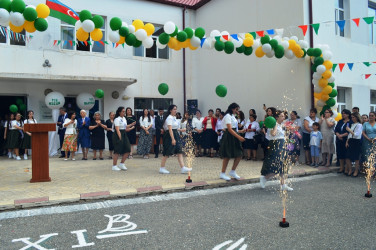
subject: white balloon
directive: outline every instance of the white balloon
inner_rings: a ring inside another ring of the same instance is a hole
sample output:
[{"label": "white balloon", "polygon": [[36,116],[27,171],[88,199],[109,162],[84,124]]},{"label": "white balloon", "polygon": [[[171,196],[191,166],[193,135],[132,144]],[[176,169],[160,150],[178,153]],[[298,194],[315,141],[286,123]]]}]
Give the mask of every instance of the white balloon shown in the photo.
[{"label": "white balloon", "polygon": [[64,97],[61,93],[57,92],[50,92],[45,98],[45,103],[48,108],[53,109],[58,109],[64,106],[65,102],[65,98]]},{"label": "white balloon", "polygon": [[322,75],[316,72],[312,74],[314,75],[313,76],[312,75],[313,79],[320,80],[322,77]]},{"label": "white balloon", "polygon": [[321,100],[318,100],[317,102],[317,106],[322,107],[325,105],[325,102]]},{"label": "white balloon", "polygon": [[158,49],[162,49],[166,48],[167,44],[165,45],[161,44],[157,38],[156,42],[156,46],[157,44]]},{"label": "white balloon", "polygon": [[1,24],[9,22],[10,15],[8,11],[2,8],[0,10],[0,22]]},{"label": "white balloon", "polygon": [[164,32],[168,34],[170,34],[174,33],[176,28],[175,24],[171,21],[169,21],[165,23],[164,26]]},{"label": "white balloon", "polygon": [[274,50],[272,50],[268,53],[266,53],[266,56],[269,58],[273,58],[275,54]]},{"label": "white balloon", "polygon": [[82,27],[84,31],[88,33],[92,32],[95,28],[95,25],[93,21],[89,20],[85,20],[82,24]]},{"label": "white balloon", "polygon": [[318,86],[316,87],[314,87],[314,92],[317,93],[321,93],[322,92],[322,88]]},{"label": "white balloon", "polygon": [[147,37],[147,32],[143,29],[138,29],[135,33],[136,38],[140,41],[144,41]]},{"label": "white balloon", "polygon": [[337,110],[338,108],[338,104],[336,103],[333,107],[332,105],[332,110]]},{"label": "white balloon", "polygon": [[277,35],[272,38],[278,41],[278,43],[280,43],[282,42],[282,38],[279,36]]},{"label": "white balloon", "polygon": [[335,77],[333,75],[332,73],[332,75],[328,80],[329,83],[333,83],[335,81]]},{"label": "white balloon", "polygon": [[212,30],[210,34],[210,37],[214,38],[220,36],[221,36],[221,32],[217,30]]},{"label": "white balloon", "polygon": [[316,69],[316,71],[317,73],[322,75],[326,70],[326,67],[323,65],[319,65]]},{"label": "white balloon", "polygon": [[135,33],[135,27],[133,25],[129,25],[128,28],[130,33],[133,34]]},{"label": "white balloon", "polygon": [[18,27],[23,26],[23,25],[25,21],[25,18],[24,20],[23,14],[22,14],[18,12],[11,12],[10,15],[9,21],[10,19],[10,21],[13,25]]},{"label": "white balloon", "polygon": [[331,51],[327,51],[323,52],[323,59],[326,60],[330,60],[331,59],[333,55]]},{"label": "white balloon", "polygon": [[79,29],[82,28],[82,23],[79,19],[77,22],[76,20],[75,27],[77,31]]},{"label": "white balloon", "polygon": [[206,39],[203,44],[202,48],[204,49],[208,49],[209,50],[213,48],[212,45],[211,39]]},{"label": "white balloon", "polygon": [[263,46],[262,44],[262,49],[265,54],[267,54],[271,52],[272,50],[272,48],[270,44],[264,44]]},{"label": "white balloon", "polygon": [[283,41],[289,41],[291,39],[288,37],[283,37]]},{"label": "white balloon", "polygon": [[95,99],[92,94],[86,93],[82,93],[77,96],[76,101],[77,105],[80,109],[89,110],[94,107],[95,103]]},{"label": "white balloon", "polygon": [[[332,110],[333,114],[332,117],[336,118],[338,116],[338,112],[336,110]],[[332,106],[332,108],[333,108],[333,107]]]},{"label": "white balloon", "polygon": [[289,39],[295,40],[297,43],[299,40],[297,36],[293,36]]},{"label": "white balloon", "polygon": [[226,37],[230,38],[230,35],[228,31],[222,31],[220,35],[221,36],[220,40],[224,42],[228,41],[222,37],[224,36],[228,36]]},{"label": "white balloon", "polygon": [[4,27],[8,27],[10,23],[9,21],[3,23],[1,22],[0,21],[0,25]]},{"label": "white balloon", "polygon": [[254,51],[259,47],[260,47],[261,44],[260,39],[255,39],[253,44],[252,47]]},{"label": "white balloon", "polygon": [[284,40],[285,41],[283,41],[279,44],[282,45],[286,51],[289,47],[289,42]]},{"label": "white balloon", "polygon": [[127,23],[123,21],[122,23],[122,27],[128,27],[128,24]]},{"label": "white balloon", "polygon": [[238,40],[237,40],[233,38],[232,41],[233,42],[235,47],[237,48],[242,46],[243,44],[243,39],[238,36]]},{"label": "white balloon", "polygon": [[293,59],[295,55],[294,54],[292,50],[288,49],[286,49],[285,52],[285,57],[289,59]]},{"label": "white balloon", "polygon": [[190,41],[192,46],[195,47],[200,47],[201,43],[201,42],[200,38],[196,37],[197,36],[193,36]]},{"label": "white balloon", "polygon": [[323,44],[321,48],[323,52],[326,51],[330,50],[330,49],[329,45],[325,44]]},{"label": "white balloon", "polygon": [[36,6],[32,5],[27,5],[26,8],[31,8],[36,9]]},{"label": "white balloon", "polygon": [[152,48],[154,44],[154,41],[152,37],[147,37],[146,39],[142,41],[143,46],[147,49]]},{"label": "white balloon", "polygon": [[316,79],[312,79],[312,83],[314,86],[318,86],[318,80]]},{"label": "white balloon", "polygon": [[119,42],[120,38],[120,34],[116,31],[111,31],[109,34],[109,39],[112,43],[116,43]]}]

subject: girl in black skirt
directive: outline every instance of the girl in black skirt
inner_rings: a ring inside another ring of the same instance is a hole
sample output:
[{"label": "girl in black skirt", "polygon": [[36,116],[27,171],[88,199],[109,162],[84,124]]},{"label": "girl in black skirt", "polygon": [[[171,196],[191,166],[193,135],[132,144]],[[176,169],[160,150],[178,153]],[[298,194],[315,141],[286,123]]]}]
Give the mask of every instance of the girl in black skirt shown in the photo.
[{"label": "girl in black skirt", "polygon": [[350,127],[346,127],[347,132],[349,133],[348,138],[346,142],[347,153],[346,158],[346,168],[345,172],[347,172],[349,177],[352,173],[352,162],[355,162],[355,170],[352,176],[357,178],[359,171],[359,162],[361,151],[361,139],[362,135],[363,127],[361,123],[361,118],[358,112],[351,114],[351,119],[353,123],[352,124],[350,129]]},{"label": "girl in black skirt", "polygon": [[106,122],[107,130],[106,128],[107,132],[106,134],[107,138],[109,147],[109,152],[110,154],[109,159],[112,159],[113,151],[113,149],[114,151],[112,138],[113,134],[113,125],[115,117],[115,113],[114,112],[110,112],[109,114],[109,118]]},{"label": "girl in black skirt", "polygon": [[[136,122],[129,124],[128,125],[125,116],[126,111],[124,107],[119,107],[116,112],[114,123],[115,130],[113,134],[114,153],[113,158],[113,165],[112,170],[117,171],[123,170],[127,170],[127,169],[124,163],[126,159],[131,151],[131,145],[127,136],[125,132],[135,128]],[[117,162],[119,155],[122,155],[121,163],[117,167]]]},{"label": "girl in black skirt", "polygon": [[267,155],[264,160],[263,165],[261,171],[260,182],[261,188],[265,188],[265,185],[268,179],[273,177],[277,174],[280,174],[281,190],[293,191],[292,187],[289,187],[284,183],[285,177],[284,175],[288,173],[284,162],[288,154],[286,150],[285,144],[285,132],[283,129],[282,124],[285,119],[285,114],[281,111],[277,110],[274,117],[277,121],[275,128],[267,130],[266,138],[268,139],[269,143]]},{"label": "girl in black skirt", "polygon": [[217,147],[217,139],[218,137],[216,132],[215,131],[217,120],[213,115],[214,112],[211,108],[208,112],[208,116],[204,118],[203,123],[202,121],[204,131],[203,134],[203,148],[208,151],[208,156],[212,157],[213,159],[214,155],[213,149]]},{"label": "girl in black skirt", "polygon": [[222,170],[220,174],[220,178],[228,181],[232,179],[225,174],[230,158],[234,158],[234,161],[232,169],[229,173],[229,175],[237,180],[240,180],[240,178],[235,171],[240,161],[243,154],[243,151],[241,143],[245,141],[245,139],[239,135],[236,131],[238,126],[238,122],[235,116],[239,110],[239,104],[233,103],[229,105],[222,122],[224,126],[224,132],[221,140],[220,153],[221,157],[223,157]]},{"label": "girl in black skirt", "polygon": [[181,173],[184,174],[193,170],[184,166],[183,154],[182,147],[182,143],[178,132],[179,124],[176,118],[177,109],[177,105],[170,105],[168,109],[168,116],[164,122],[164,130],[165,132],[163,136],[163,156],[159,173],[163,174],[167,174],[171,173],[164,167],[169,156],[176,154],[178,155],[178,161],[181,168]]},{"label": "girl in black skirt", "polygon": [[92,160],[96,160],[97,152],[98,149],[99,151],[99,159],[103,161],[103,150],[105,147],[105,132],[103,131],[107,130],[107,126],[105,125],[104,120],[101,120],[101,115],[99,111],[97,111],[96,113],[95,111],[93,118],[94,118],[91,122],[89,129],[91,132],[91,149],[93,149],[94,156]]},{"label": "girl in black skirt", "polygon": [[[31,133],[26,131],[24,132],[24,136],[21,147],[23,149],[25,149],[24,156],[24,160],[27,160],[28,158],[28,149],[31,149]],[[37,122],[34,118],[34,112],[30,110],[30,111],[27,112],[27,117],[29,118],[25,120],[24,123],[25,124],[36,124]]]},{"label": "girl in black skirt", "polygon": [[11,151],[15,150],[14,151],[16,160],[21,160],[20,156],[19,155],[19,149],[21,146],[22,140],[24,136],[23,127],[23,122],[21,119],[21,114],[19,113],[18,112],[15,116],[15,121],[14,119],[11,123],[11,126],[9,132],[10,140],[8,146]]},{"label": "girl in black skirt", "polygon": [[5,122],[4,129],[4,139],[5,141],[4,148],[8,150],[8,158],[11,159],[12,157],[12,150],[10,147],[9,149],[10,135],[11,122],[14,120],[15,116],[12,112],[8,117],[7,121]]},{"label": "girl in black skirt", "polygon": [[202,140],[203,130],[203,124],[202,124],[204,119],[205,118],[201,117],[201,112],[202,111],[198,110],[196,112],[196,118],[195,116],[192,120],[192,128],[193,128],[192,132],[192,136],[195,143],[195,151],[196,157],[200,157],[201,155]]},{"label": "girl in black skirt", "polygon": [[135,122],[135,127],[134,125],[131,129],[127,130],[126,134],[128,138],[131,145],[131,151],[129,155],[129,159],[132,159],[133,157],[134,148],[136,144],[136,129],[137,121],[136,117],[132,114],[133,112],[131,108],[127,106],[126,110],[126,114],[125,119],[126,117],[127,124],[131,124]]}]

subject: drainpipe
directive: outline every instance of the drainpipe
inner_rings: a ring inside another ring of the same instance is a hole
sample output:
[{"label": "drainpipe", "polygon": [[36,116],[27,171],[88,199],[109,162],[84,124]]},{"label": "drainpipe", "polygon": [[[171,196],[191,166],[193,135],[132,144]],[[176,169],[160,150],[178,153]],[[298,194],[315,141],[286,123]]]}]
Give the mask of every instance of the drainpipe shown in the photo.
[{"label": "drainpipe", "polygon": [[[186,91],[186,53],[185,55],[186,50],[184,47],[183,52],[183,93],[184,109],[184,113],[186,112],[187,108]],[[183,20],[183,31],[185,28],[185,15],[186,7],[184,7],[183,12],[183,16],[182,14]]]},{"label": "drainpipe", "polygon": [[[314,108],[314,87],[312,83],[312,77],[313,73],[311,65],[311,61],[309,65],[310,69],[310,81],[309,81],[311,88],[311,108]],[[309,23],[312,24],[313,22],[313,15],[312,0],[309,0]],[[310,24],[310,47],[312,48],[314,47],[313,32],[313,28]]]}]

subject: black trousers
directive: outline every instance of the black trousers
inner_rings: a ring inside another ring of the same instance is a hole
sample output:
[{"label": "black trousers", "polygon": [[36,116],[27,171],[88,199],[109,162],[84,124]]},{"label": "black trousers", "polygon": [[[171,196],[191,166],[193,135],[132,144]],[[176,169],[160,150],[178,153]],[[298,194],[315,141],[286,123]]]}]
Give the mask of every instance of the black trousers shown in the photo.
[{"label": "black trousers", "polygon": [[160,131],[156,130],[156,142],[154,146],[154,152],[157,157],[159,153],[159,148],[161,136],[161,134],[160,130],[158,130]]}]

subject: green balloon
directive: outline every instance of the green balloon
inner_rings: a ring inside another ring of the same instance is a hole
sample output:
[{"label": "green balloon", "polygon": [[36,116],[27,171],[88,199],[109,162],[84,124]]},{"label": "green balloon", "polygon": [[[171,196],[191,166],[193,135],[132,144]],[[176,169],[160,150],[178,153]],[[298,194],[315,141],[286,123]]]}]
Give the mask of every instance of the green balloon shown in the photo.
[{"label": "green balloon", "polygon": [[259,125],[261,129],[264,125],[264,121],[260,121],[259,124]]},{"label": "green balloon", "polygon": [[266,128],[274,128],[276,124],[276,119],[274,117],[270,116],[269,116],[265,119],[264,124]]},{"label": "green balloon", "polygon": [[262,45],[266,44],[270,42],[270,36],[266,35],[263,36],[263,38],[262,36],[260,40]]},{"label": "green balloon", "polygon": [[245,49],[245,46],[243,45],[239,46],[241,47],[236,48],[236,50],[239,54],[244,53]]},{"label": "green balloon", "polygon": [[321,57],[316,57],[314,60],[314,65],[318,65],[316,66],[320,65],[324,63],[324,59]]},{"label": "green balloon", "polygon": [[187,40],[187,36],[188,37],[186,32],[182,31],[180,33],[179,31],[177,35],[177,39],[179,42],[183,42]]},{"label": "green balloon", "polygon": [[142,41],[140,41],[136,39],[136,40],[133,45],[136,49],[137,48],[141,46],[142,45]]},{"label": "green balloon", "polygon": [[333,88],[335,87],[335,83],[329,83],[327,84]]},{"label": "green balloon", "polygon": [[320,57],[322,53],[322,50],[318,48],[315,48],[313,51],[313,56],[318,57]]},{"label": "green balloon", "polygon": [[252,54],[253,50],[253,48],[251,47],[245,47],[244,49],[244,53],[246,56],[250,56]]},{"label": "green balloon", "polygon": [[46,29],[47,31],[48,25],[48,24],[46,20],[47,19],[41,18],[37,18],[34,23],[34,25],[36,29],[37,30],[41,32],[45,31]]},{"label": "green balloon", "polygon": [[19,106],[24,103],[22,99],[21,98],[17,98],[16,100],[16,104]]},{"label": "green balloon", "polygon": [[178,33],[179,31],[177,26],[175,26],[175,31],[171,34],[170,35],[171,37],[175,37]]},{"label": "green balloon", "polygon": [[128,28],[126,27],[121,27],[119,30],[119,34],[124,37],[127,37],[130,33]]},{"label": "green balloon", "polygon": [[318,65],[313,64],[311,68],[313,72],[316,72]]},{"label": "green balloon", "polygon": [[18,107],[14,104],[10,105],[9,109],[12,113],[16,113],[18,111]]},{"label": "green balloon", "polygon": [[303,58],[306,57],[307,53],[306,49],[302,48],[302,49],[304,53]]},{"label": "green balloon", "polygon": [[313,48],[309,48],[307,51],[308,56],[313,56],[314,50]]},{"label": "green balloon", "polygon": [[332,97],[333,98],[337,96],[338,94],[337,90],[335,89],[333,89],[331,93],[330,92],[329,97]]},{"label": "green balloon", "polygon": [[95,27],[95,28],[100,29],[98,28],[102,28],[104,24],[104,20],[102,16],[98,15],[95,15],[92,19],[93,23],[94,21]]},{"label": "green balloon", "polygon": [[227,94],[227,90],[226,86],[222,85],[218,85],[216,88],[216,90],[215,90],[217,95],[220,97],[225,97]]},{"label": "green balloon", "polygon": [[27,107],[25,104],[21,104],[20,107],[20,111],[25,111]]},{"label": "green balloon", "polygon": [[136,38],[134,34],[129,34],[126,39],[126,44],[129,46],[133,46],[137,39]]},{"label": "green balloon", "polygon": [[8,12],[11,12],[11,1],[9,0],[1,0],[0,3],[0,8],[6,9]]},{"label": "green balloon", "polygon": [[329,98],[326,102],[326,104],[330,107],[334,106],[336,103],[335,99],[331,98]]},{"label": "green balloon", "polygon": [[192,38],[194,33],[192,28],[187,27],[187,28],[184,29],[184,31],[187,35],[188,40],[189,39]]},{"label": "green balloon", "polygon": [[[331,106],[328,105],[324,105],[322,109],[323,114],[326,110],[331,109]],[[329,99],[328,98],[328,100],[329,100]]]},{"label": "green balloon", "polygon": [[161,95],[166,95],[168,93],[169,89],[168,85],[166,83],[162,83],[158,86],[158,90]]},{"label": "green balloon", "polygon": [[110,22],[110,28],[114,31],[119,30],[122,26],[122,20],[120,18],[116,17],[115,17],[111,19]]},{"label": "green balloon", "polygon": [[201,40],[205,35],[205,30],[202,28],[200,27],[196,29],[195,32],[195,36],[200,38]]},{"label": "green balloon", "polygon": [[277,47],[275,49],[275,57],[279,59],[280,59],[284,56],[285,50],[284,52],[284,47],[281,45],[277,45]]},{"label": "green balloon", "polygon": [[22,0],[13,0],[11,3],[11,10],[12,12],[16,12],[23,13],[26,7],[26,5],[24,1]]},{"label": "green balloon", "polygon": [[32,22],[36,20],[37,18],[37,13],[35,9],[30,7],[29,7],[24,10],[23,15],[25,19],[26,20]]},{"label": "green balloon", "polygon": [[218,51],[223,51],[225,47],[225,46],[224,42],[220,41],[216,41],[215,45],[215,49]]},{"label": "green balloon", "polygon": [[225,46],[224,50],[226,54],[230,54],[233,53],[233,52],[235,48],[234,44],[230,41],[226,41],[228,42],[225,42]]},{"label": "green balloon", "polygon": [[101,89],[97,89],[95,93],[95,96],[98,98],[103,98],[104,96],[104,91]]},{"label": "green balloon", "polygon": [[164,45],[165,45],[169,42],[170,36],[166,33],[162,33],[159,37],[159,39],[158,37],[160,43]]},{"label": "green balloon", "polygon": [[92,15],[90,11],[88,10],[82,10],[79,14],[80,21],[83,22],[86,20],[90,20],[92,19]]},{"label": "green balloon", "polygon": [[269,43],[274,50],[278,47],[278,41],[274,39],[272,39],[272,41],[271,39]]}]

